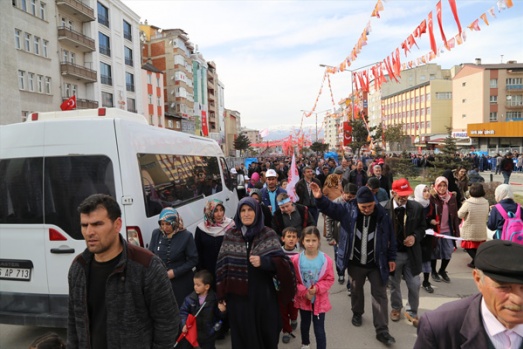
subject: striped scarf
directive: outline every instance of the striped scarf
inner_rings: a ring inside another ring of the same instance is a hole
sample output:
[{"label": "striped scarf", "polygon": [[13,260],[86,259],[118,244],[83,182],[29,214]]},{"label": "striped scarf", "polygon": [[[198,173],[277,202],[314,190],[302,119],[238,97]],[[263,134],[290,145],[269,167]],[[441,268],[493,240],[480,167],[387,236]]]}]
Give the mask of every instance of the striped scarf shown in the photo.
[{"label": "striped scarf", "polygon": [[[224,299],[227,294],[234,294],[244,296],[248,296],[248,271],[249,263],[248,259],[247,242],[244,238],[240,229],[236,228],[228,231],[225,236],[218,256],[216,270],[217,293],[220,299]],[[262,257],[269,256],[284,256],[281,245],[275,232],[271,228],[264,227],[261,231],[253,237],[250,254]]]}]

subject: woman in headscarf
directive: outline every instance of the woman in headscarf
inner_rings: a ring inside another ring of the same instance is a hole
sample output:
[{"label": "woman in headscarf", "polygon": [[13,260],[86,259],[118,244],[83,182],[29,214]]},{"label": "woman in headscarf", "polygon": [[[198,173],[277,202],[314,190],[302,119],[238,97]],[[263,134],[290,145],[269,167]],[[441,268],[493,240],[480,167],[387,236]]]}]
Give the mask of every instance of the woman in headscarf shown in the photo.
[{"label": "woman in headscarf", "polygon": [[[272,229],[264,225],[261,206],[256,200],[247,196],[240,201],[235,217],[235,228],[228,230],[225,235],[218,257],[216,273],[217,277],[217,291],[219,299],[225,299],[231,331],[231,339],[232,349],[274,349],[278,347],[279,333],[282,327],[279,311],[278,300],[282,293],[289,290],[288,282],[295,282],[292,274],[282,278],[278,272],[283,264],[290,266],[288,258],[284,254],[278,237]],[[279,285],[278,296],[273,278],[278,273]]]},{"label": "woman in headscarf", "polygon": [[469,193],[470,197],[466,200],[464,202],[458,213],[458,217],[464,220],[461,227],[460,234],[462,239],[461,246],[473,260],[466,265],[474,269],[474,260],[477,250],[481,243],[485,242],[487,238],[487,232],[485,222],[487,220],[489,213],[489,202],[484,198],[485,194],[485,191],[481,183],[475,183],[470,186]]},{"label": "woman in headscarf", "polygon": [[255,189],[260,179],[260,177],[259,173],[255,172],[253,172],[247,186],[247,194],[250,195],[252,189]]},{"label": "woman in headscarf", "polygon": [[[449,189],[448,179],[440,175],[435,182],[435,193],[430,198],[430,205],[428,217],[430,219],[429,223],[436,228],[435,231],[443,235],[458,237],[460,236],[459,225],[460,221],[457,215],[458,209],[458,204],[455,195]],[[447,274],[446,269],[450,261],[454,248],[454,244],[452,239],[442,238],[437,238],[436,245],[432,255],[431,265],[432,273],[432,277],[435,282],[443,281],[449,283],[450,279]],[[441,268],[436,272],[437,259],[441,259]]]},{"label": "woman in headscarf", "polygon": [[203,211],[204,215],[204,220],[197,227],[195,231],[195,242],[199,257],[197,269],[201,270],[205,269],[213,275],[214,279],[212,283],[212,289],[216,289],[215,277],[217,257],[226,231],[234,226],[234,220],[225,216],[225,208],[222,201],[217,199],[207,201]]},{"label": "woman in headscarf", "polygon": [[[421,241],[420,244],[422,252],[422,264],[423,280],[422,287],[429,293],[433,293],[434,291],[429,281],[429,277],[431,272],[431,264],[434,239],[433,235],[425,235]],[[420,184],[415,187],[414,194],[414,200],[421,204],[424,209],[424,216],[426,220],[427,226],[430,227],[430,219],[428,219],[428,215],[430,207],[430,190],[428,186],[424,184]]]},{"label": "woman in headscarf", "polygon": [[[516,213],[517,208],[518,204],[514,200],[514,195],[511,188],[509,184],[501,184],[496,188],[495,193],[495,199],[497,203],[501,205],[504,210],[508,213],[509,212]],[[499,211],[495,204],[491,209],[487,224],[488,228],[496,232],[494,238],[498,239],[501,237],[501,233],[505,220]]]},{"label": "woman in headscarf", "polygon": [[160,257],[164,263],[167,269],[167,274],[170,280],[175,296],[178,305],[183,304],[184,298],[193,291],[193,268],[198,264],[198,255],[192,234],[184,228],[182,219],[174,208],[166,207],[161,211],[158,222],[160,227],[153,231],[149,246],[149,250]]}]

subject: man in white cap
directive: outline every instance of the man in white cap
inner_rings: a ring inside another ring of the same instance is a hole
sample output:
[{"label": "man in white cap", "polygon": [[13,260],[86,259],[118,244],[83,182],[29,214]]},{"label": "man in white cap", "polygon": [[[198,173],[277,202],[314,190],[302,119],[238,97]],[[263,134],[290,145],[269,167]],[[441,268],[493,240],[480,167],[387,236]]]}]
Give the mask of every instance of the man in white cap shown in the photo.
[{"label": "man in white cap", "polygon": [[273,215],[278,208],[276,197],[281,193],[286,193],[286,191],[280,187],[279,188],[278,181],[278,175],[274,169],[268,169],[265,175],[266,179],[266,187],[262,188],[260,192],[261,198],[263,204],[270,208]]},{"label": "man in white cap", "polygon": [[427,312],[421,316],[418,329],[418,337],[413,349],[458,349],[500,348],[519,349],[523,348],[523,245],[501,240],[490,240],[480,245],[474,260],[475,268],[472,272],[473,279],[480,293],[463,299],[445,304],[433,311]]}]

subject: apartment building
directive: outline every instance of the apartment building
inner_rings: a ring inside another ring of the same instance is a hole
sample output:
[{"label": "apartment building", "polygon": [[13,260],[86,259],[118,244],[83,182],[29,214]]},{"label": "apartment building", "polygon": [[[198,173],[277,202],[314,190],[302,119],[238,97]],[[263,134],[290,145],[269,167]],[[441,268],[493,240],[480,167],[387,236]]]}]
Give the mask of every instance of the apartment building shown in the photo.
[{"label": "apartment building", "polygon": [[244,127],[243,126],[240,133],[243,133],[248,138],[250,143],[253,144],[257,144],[262,142],[263,140],[260,134],[259,130],[251,129]]},{"label": "apartment building", "polygon": [[2,37],[3,47],[0,53],[2,78],[0,84],[2,91],[1,104],[4,112],[0,123],[20,122],[32,111],[58,111],[62,101],[74,95],[77,99],[77,109],[94,108],[99,106],[116,107],[136,112],[141,108],[141,101],[136,98],[141,92],[141,80],[139,58],[140,48],[138,25],[140,17],[118,0],[59,0],[53,1],[31,0],[0,1],[2,32],[11,34]]},{"label": "apartment building", "polygon": [[214,61],[210,61],[206,63],[208,67],[207,74],[207,89],[208,107],[208,111],[209,133],[218,133],[219,131],[218,113],[217,104],[217,90],[218,76],[216,70],[216,65]]},{"label": "apartment building", "polygon": [[225,87],[222,81],[218,79],[215,80],[216,86],[216,107],[217,115],[216,113],[217,123],[217,127],[216,132],[211,132],[211,138],[214,134],[216,138],[213,137],[213,139],[217,140],[225,154],[225,134],[226,136],[225,127]]},{"label": "apartment building", "polygon": [[341,113],[330,113],[325,115],[323,122],[324,138],[324,143],[329,145],[330,150],[338,148],[340,146],[342,139],[340,138],[341,132],[340,128],[342,124],[344,118]]},{"label": "apartment building", "polygon": [[390,81],[382,85],[381,94],[381,109],[382,115],[381,119],[385,127],[399,124],[403,125],[404,134],[408,135],[412,146],[434,148],[434,144],[439,144],[447,134],[446,127],[452,127],[452,75],[450,69],[442,69],[434,64],[403,71],[400,82]]},{"label": "apartment building", "polygon": [[225,136],[224,154],[227,156],[239,156],[239,151],[235,151],[234,142],[239,133],[241,126],[241,116],[239,112],[234,110],[226,109],[224,111],[224,122],[226,135]]},{"label": "apartment building", "polygon": [[452,124],[453,132],[469,138],[474,149],[488,152],[492,155],[498,152],[505,152],[511,150],[517,150],[523,153],[523,64],[514,61],[498,64],[482,64],[481,59],[476,59],[476,63],[463,64],[461,68],[452,81],[453,101],[453,120]]},{"label": "apartment building", "polygon": [[191,55],[193,71],[193,87],[194,101],[193,114],[195,122],[195,134],[208,137],[210,128],[209,124],[208,97],[208,65],[203,56],[196,48],[196,52]]},{"label": "apartment building", "polygon": [[140,25],[142,44],[142,60],[144,62],[150,59],[152,65],[161,70],[164,74],[164,84],[165,112],[166,128],[189,133],[195,134],[194,101],[193,65],[191,56],[194,52],[194,46],[189,40],[187,33],[181,29],[163,29],[146,23]]},{"label": "apartment building", "polygon": [[148,120],[149,124],[154,126],[161,127],[165,127],[164,102],[164,73],[149,63],[147,63],[142,66],[142,80],[145,84],[142,96],[143,105],[145,110],[143,114]]}]

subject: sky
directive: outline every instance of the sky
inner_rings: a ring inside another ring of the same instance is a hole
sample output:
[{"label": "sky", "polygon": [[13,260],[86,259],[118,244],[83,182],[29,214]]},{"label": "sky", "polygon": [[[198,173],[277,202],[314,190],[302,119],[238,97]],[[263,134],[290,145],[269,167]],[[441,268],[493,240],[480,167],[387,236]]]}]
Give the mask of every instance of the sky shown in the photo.
[{"label": "sky", "polygon": [[[206,60],[215,62],[219,79],[225,85],[225,107],[240,112],[242,126],[260,130],[299,127],[304,110],[311,111],[319,94],[324,71],[320,64],[337,66],[349,56],[368,22],[371,26],[367,43],[349,68],[354,70],[384,59],[400,47],[402,62],[413,60],[431,51],[427,33],[418,40],[419,50],[414,46],[406,58],[401,45],[429,13],[433,11],[434,33],[438,47],[443,47],[436,16],[436,0],[385,0],[379,18],[370,16],[377,0],[338,0],[334,1],[296,0],[292,1],[248,0],[227,1],[183,0],[122,0],[127,6],[150,24],[165,29],[182,28]],[[496,0],[456,0],[461,25],[466,35],[466,41],[450,51],[444,50],[433,62],[445,69],[463,63],[474,63],[476,58],[481,58],[483,64],[506,62],[511,59],[523,64],[523,38],[521,31],[523,19],[523,0],[513,0],[513,7],[499,12]],[[342,72],[330,76],[335,103],[351,94],[350,72]],[[442,0],[442,21],[447,39],[457,34],[458,30],[447,0]],[[327,110],[332,110],[332,99],[326,82],[316,107],[320,124]],[[480,31],[472,31],[466,27],[479,17]],[[316,120],[314,116],[304,119],[304,125],[315,125]],[[483,13],[487,13],[488,27],[480,17]],[[495,19],[488,11],[495,8]]]}]

